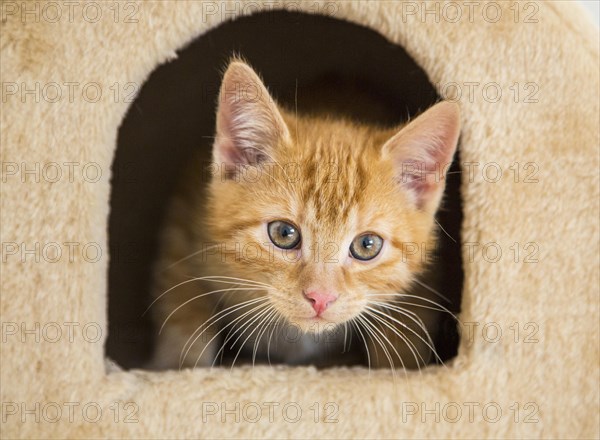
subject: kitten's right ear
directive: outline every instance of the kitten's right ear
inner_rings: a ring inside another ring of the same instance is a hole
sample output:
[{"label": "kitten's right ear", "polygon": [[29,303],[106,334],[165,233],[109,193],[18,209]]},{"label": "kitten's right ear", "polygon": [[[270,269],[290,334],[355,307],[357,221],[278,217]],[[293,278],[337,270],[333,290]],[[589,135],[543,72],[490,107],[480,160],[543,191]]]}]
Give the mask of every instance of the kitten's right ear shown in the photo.
[{"label": "kitten's right ear", "polygon": [[445,186],[446,171],[451,163],[456,150],[460,129],[460,118],[459,107],[456,103],[446,102],[440,102],[429,109],[408,124],[384,144],[383,149],[384,157],[391,159],[396,171],[396,177],[399,183],[405,188],[417,207],[433,215],[438,208]]},{"label": "kitten's right ear", "polygon": [[240,61],[233,61],[227,69],[223,78],[219,95],[216,129],[216,137],[213,149],[213,158],[217,164],[226,166],[255,165],[272,156],[272,152],[278,143],[289,139],[289,131],[274,101],[258,76],[248,65]]}]

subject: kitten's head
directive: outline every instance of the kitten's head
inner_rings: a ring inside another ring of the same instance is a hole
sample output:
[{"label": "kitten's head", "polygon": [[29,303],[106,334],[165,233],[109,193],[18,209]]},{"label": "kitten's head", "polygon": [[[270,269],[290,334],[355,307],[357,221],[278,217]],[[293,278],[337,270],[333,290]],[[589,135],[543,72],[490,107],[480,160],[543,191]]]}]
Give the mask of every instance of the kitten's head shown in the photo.
[{"label": "kitten's head", "polygon": [[228,67],[221,86],[213,158],[219,169],[213,176],[210,188],[208,229],[214,242],[222,243],[219,273],[262,283],[251,295],[268,297],[271,304],[284,318],[306,330],[318,331],[354,319],[373,301],[391,301],[394,294],[408,288],[425,263],[415,248],[432,244],[435,234],[434,219],[445,185],[443,175],[452,160],[459,133],[459,113],[457,104],[440,102],[400,129],[383,129],[342,120],[297,116],[278,107],[255,72],[243,62],[234,61]]}]

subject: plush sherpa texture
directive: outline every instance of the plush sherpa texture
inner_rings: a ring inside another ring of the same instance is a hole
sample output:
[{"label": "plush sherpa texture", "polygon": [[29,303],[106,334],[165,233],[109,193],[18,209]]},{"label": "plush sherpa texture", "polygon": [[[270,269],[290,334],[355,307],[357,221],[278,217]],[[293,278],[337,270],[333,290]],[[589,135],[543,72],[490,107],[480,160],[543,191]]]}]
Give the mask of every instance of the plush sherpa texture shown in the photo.
[{"label": "plush sherpa texture", "polygon": [[[511,2],[499,2],[503,16],[496,24],[483,19],[479,5],[471,21],[465,16],[457,23],[403,14],[403,2],[335,2],[335,17],[370,27],[408,50],[434,83],[497,82],[506,94],[513,83],[537,82],[539,103],[487,102],[477,93],[472,101],[462,98],[462,162],[498,162],[506,171],[513,162],[539,164],[538,184],[513,182],[513,174],[493,185],[482,179],[463,180],[464,242],[499,242],[504,256],[494,265],[480,257],[469,263],[469,247],[465,247],[465,280],[461,321],[481,323],[472,339],[464,332],[458,357],[446,368],[434,367],[421,374],[400,375],[394,386],[388,372],[368,372],[363,368],[317,371],[311,368],[245,368],[156,373],[107,369],[103,347],[105,332],[97,343],[89,326],[86,342],[80,335],[84,323],[96,323],[106,330],[107,232],[111,167],[118,129],[129,104],[115,101],[110,85],[142,82],[157,65],[175,57],[175,51],[230,16],[220,13],[207,15],[200,1],[140,3],[137,24],[106,18],[93,24],[81,18],[81,4],[71,20],[63,18],[57,23],[20,17],[21,2],[4,2],[1,35],[2,116],[2,159],[3,163],[95,162],[105,171],[98,182],[60,180],[23,183],[3,168],[2,195],[2,322],[1,365],[2,435],[6,438],[89,438],[276,437],[331,438],[354,437],[418,438],[599,437],[598,163],[599,77],[598,31],[572,2],[535,2],[537,23],[515,20]],[[104,93],[97,103],[84,102],[79,96],[54,103],[5,93],[6,83],[24,83],[28,88],[53,82],[99,83]],[[64,258],[55,263],[29,256],[25,262],[6,243],[44,244],[70,242],[99,243],[104,251],[98,262]],[[479,336],[485,323],[498,323],[504,335],[494,344]],[[526,242],[538,244],[537,264],[522,263]],[[333,10],[323,2],[306,2],[306,12]],[[537,343],[523,343],[534,327],[523,328],[529,322],[538,323]],[[234,410],[222,423],[221,413],[210,415],[214,404]],[[294,423],[296,406],[288,407],[285,420],[281,408],[291,402],[301,406],[302,419]],[[508,248],[516,241],[521,247],[520,264]],[[51,343],[56,331],[46,324],[59,323],[64,335]],[[40,324],[41,339],[22,333]],[[69,322],[78,323],[71,341],[65,334]],[[266,408],[263,417],[253,424],[256,405]],[[521,328],[517,344],[510,326],[517,321]],[[435,8],[434,2],[410,2],[418,8]],[[105,2],[103,14],[113,14],[114,2]],[[125,416],[137,408],[133,423],[124,423]],[[315,401],[320,405],[320,420],[314,421]],[[95,403],[102,407],[102,417],[96,422]],[[240,404],[240,421],[235,420],[236,401]],[[236,10],[231,1],[216,6]],[[268,402],[278,403],[269,417]],[[255,12],[259,1],[254,6],[237,10]],[[328,424],[322,420],[337,409]],[[268,2],[267,9],[283,4]]]}]

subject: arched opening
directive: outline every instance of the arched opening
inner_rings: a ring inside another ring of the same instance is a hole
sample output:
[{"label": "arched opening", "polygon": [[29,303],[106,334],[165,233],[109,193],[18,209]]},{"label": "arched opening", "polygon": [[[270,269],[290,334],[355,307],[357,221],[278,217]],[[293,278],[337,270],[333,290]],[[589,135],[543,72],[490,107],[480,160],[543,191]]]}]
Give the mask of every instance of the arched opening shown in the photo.
[{"label": "arched opening", "polygon": [[[241,18],[224,24],[193,41],[178,53],[178,58],[157,68],[139,91],[120,128],[113,168],[109,241],[111,259],[109,273],[109,334],[106,349],[107,355],[125,368],[142,368],[151,355],[156,331],[149,315],[142,315],[150,302],[151,273],[157,253],[158,237],[168,200],[182,166],[195,149],[204,149],[209,157],[215,122],[215,109],[222,70],[231,54],[240,54],[254,66],[279,102],[290,107],[297,106],[299,112],[308,111],[318,89],[317,98],[335,113],[365,122],[394,126],[416,115],[436,102],[439,97],[423,71],[402,48],[391,43],[373,30],[346,22],[322,16],[285,12],[268,12]],[[438,214],[438,221],[446,232],[441,234],[440,258],[444,261],[443,276],[447,288],[443,294],[450,299],[449,310],[459,311],[463,277],[460,247],[461,203],[459,193],[460,173],[449,173],[444,209]],[[445,316],[435,341],[439,356],[446,361],[456,355],[459,339],[455,320]],[[451,172],[459,169],[456,159]]]}]

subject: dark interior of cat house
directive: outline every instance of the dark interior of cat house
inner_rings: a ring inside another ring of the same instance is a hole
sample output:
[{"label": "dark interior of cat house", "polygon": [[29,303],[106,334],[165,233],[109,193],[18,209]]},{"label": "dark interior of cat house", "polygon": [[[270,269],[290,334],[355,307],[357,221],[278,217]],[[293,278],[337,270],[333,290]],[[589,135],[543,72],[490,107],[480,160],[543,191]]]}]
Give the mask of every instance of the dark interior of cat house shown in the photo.
[{"label": "dark interior of cat house", "polygon": [[[110,260],[109,277],[109,333],[106,349],[107,356],[125,368],[143,368],[151,356],[157,330],[149,314],[144,314],[152,299],[150,295],[153,266],[157,253],[160,229],[168,202],[181,169],[194,151],[202,148],[210,158],[211,139],[214,134],[216,105],[221,76],[228,59],[234,54],[240,55],[258,71],[278,103],[308,113],[317,98],[321,109],[362,122],[393,127],[415,116],[440,99],[424,72],[401,47],[394,45],[372,30],[329,17],[287,12],[268,12],[240,18],[226,23],[201,36],[179,51],[177,59],[158,67],[143,85],[130,85],[130,90],[139,89],[119,130],[113,173],[109,233]],[[460,231],[462,215],[458,166],[457,157],[448,175],[444,206],[436,217],[442,228],[438,257],[443,263],[444,306],[454,313],[459,312],[463,278]],[[457,322],[445,312],[434,342],[441,361],[446,361],[456,356],[459,340]]]}]

